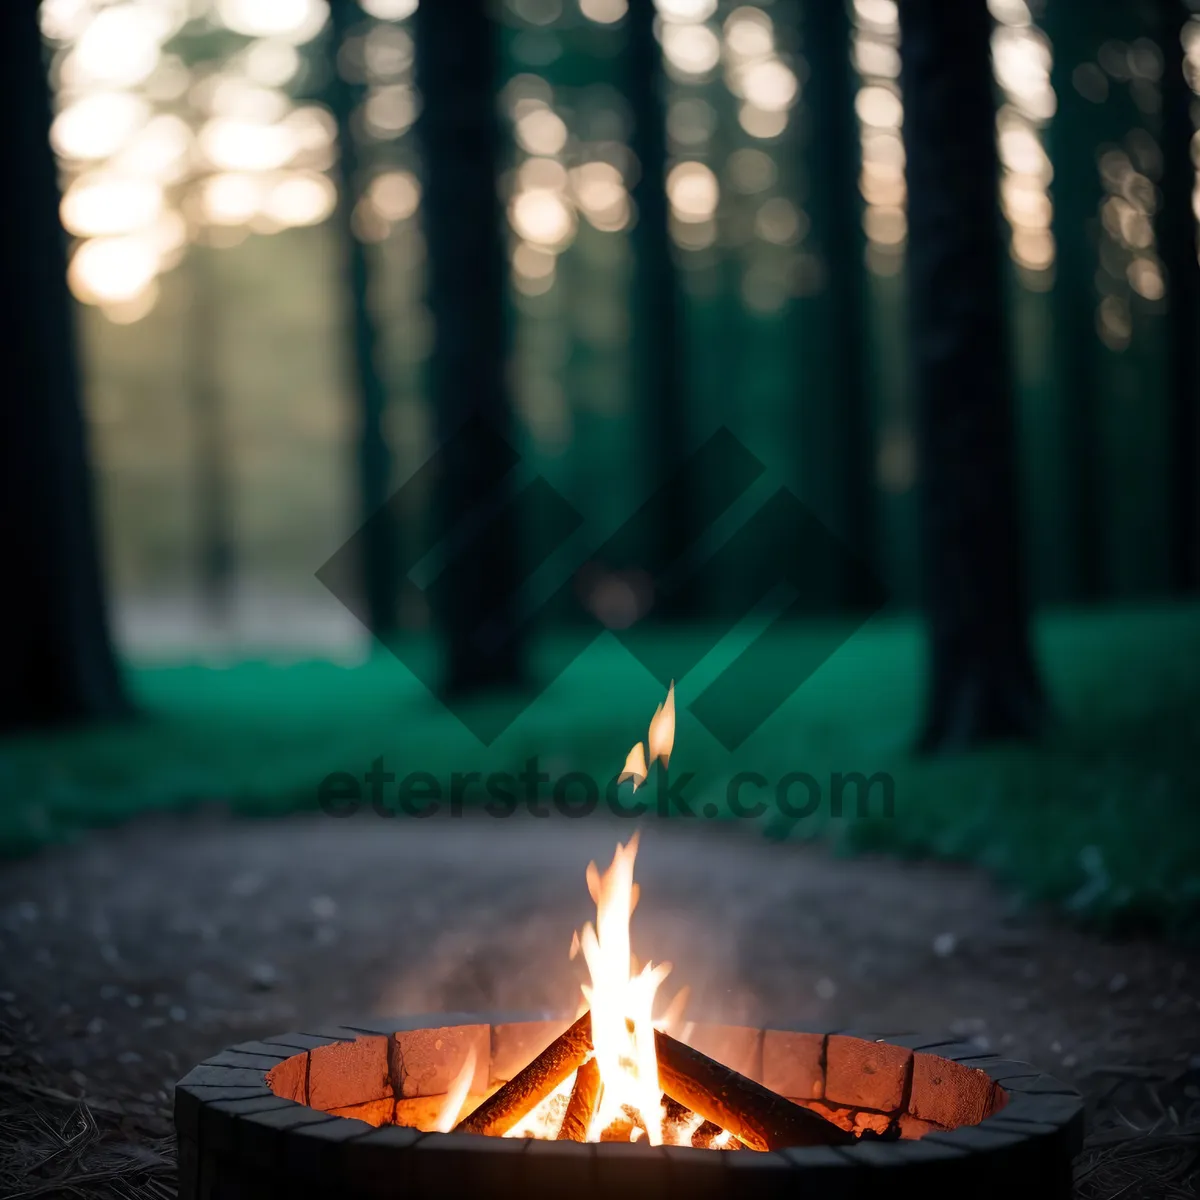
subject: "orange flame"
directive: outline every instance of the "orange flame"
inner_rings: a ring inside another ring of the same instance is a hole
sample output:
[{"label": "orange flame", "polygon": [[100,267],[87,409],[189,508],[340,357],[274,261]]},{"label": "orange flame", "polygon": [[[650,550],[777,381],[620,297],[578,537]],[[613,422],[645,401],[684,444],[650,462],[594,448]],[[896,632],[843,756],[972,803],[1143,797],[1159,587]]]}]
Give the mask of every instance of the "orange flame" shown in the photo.
[{"label": "orange flame", "polygon": [[653,765],[655,760],[661,759],[664,767],[668,766],[674,743],[676,719],[675,714],[674,681],[672,680],[665,701],[658,706],[650,724],[648,736],[649,765]]},{"label": "orange flame", "polygon": [[466,1057],[459,1071],[450,1085],[433,1126],[433,1131],[448,1132],[452,1130],[459,1119],[475,1075],[476,1061],[476,1051],[474,1046],[470,1046]]},{"label": "orange flame", "polygon": [[590,983],[581,986],[591,1014],[593,1048],[601,1079],[601,1096],[589,1130],[589,1140],[598,1140],[600,1133],[627,1108],[633,1110],[646,1130],[647,1140],[653,1145],[663,1144],[663,1111],[659,1086],[652,1009],[657,989],[671,969],[670,964],[648,964],[634,974],[630,937],[630,919],[637,897],[632,876],[639,838],[636,832],[626,845],[618,844],[610,868],[601,875],[593,862],[588,869],[588,885],[597,905],[597,924],[587,923],[577,940],[590,972]]},{"label": "orange flame", "polygon": [[[643,745],[640,741],[630,750],[618,779],[618,785],[632,779],[634,792],[645,780],[648,773]],[[591,896],[596,900],[596,895],[594,891]],[[589,890],[591,885],[589,877]]]}]

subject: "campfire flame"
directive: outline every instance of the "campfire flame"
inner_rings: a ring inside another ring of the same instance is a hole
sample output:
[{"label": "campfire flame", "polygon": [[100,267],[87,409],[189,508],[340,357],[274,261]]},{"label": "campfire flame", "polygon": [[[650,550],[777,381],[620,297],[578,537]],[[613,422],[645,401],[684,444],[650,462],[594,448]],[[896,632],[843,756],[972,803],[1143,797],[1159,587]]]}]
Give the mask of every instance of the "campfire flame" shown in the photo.
[{"label": "campfire flame", "polygon": [[474,1078],[476,1065],[476,1051],[474,1046],[470,1046],[466,1057],[459,1071],[451,1083],[433,1126],[433,1131],[448,1132],[452,1130],[462,1114],[462,1110],[467,1099],[471,1084]]},{"label": "campfire flame", "polygon": [[618,779],[618,784],[633,780],[633,790],[636,791],[638,786],[645,781],[648,773],[643,743],[639,741],[630,751]]},{"label": "campfire flame", "polygon": [[658,705],[651,720],[645,746],[639,740],[629,752],[617,781],[619,785],[632,779],[634,792],[648,777],[648,769],[657,760],[661,760],[664,768],[668,767],[675,736],[675,712],[674,683],[672,679],[665,701]]},{"label": "campfire flame", "polygon": [[675,714],[674,681],[672,680],[665,701],[658,706],[650,724],[648,738],[649,766],[656,760],[660,758],[665,769],[669,764],[669,759],[673,748],[675,733]]},{"label": "campfire flame", "polygon": [[[659,1083],[652,1011],[658,989],[671,970],[670,963],[648,963],[639,970],[631,949],[630,920],[639,900],[639,889],[632,876],[639,842],[636,832],[625,845],[618,844],[610,866],[602,875],[593,861],[586,872],[588,890],[598,910],[595,925],[588,923],[572,941],[571,958],[582,950],[591,981],[582,985],[584,1004],[591,1012],[593,1053],[601,1078],[601,1095],[589,1127],[588,1140],[597,1141],[604,1130],[624,1115],[633,1114],[638,1121],[629,1137],[636,1141],[644,1134],[651,1145],[663,1144],[665,1115]],[[664,702],[658,705],[650,724],[647,741],[650,763],[660,759],[666,767],[673,748],[675,731],[674,681]],[[632,779],[635,792],[649,772],[641,741],[628,754],[619,782]],[[688,990],[681,990],[657,1025],[661,1028],[680,1018]]]},{"label": "campfire flame", "polygon": [[671,969],[670,964],[648,964],[635,973],[630,940],[630,921],[637,895],[632,873],[639,839],[636,832],[626,845],[618,844],[611,866],[601,876],[593,862],[588,869],[589,888],[597,905],[596,924],[587,923],[577,940],[590,972],[591,982],[581,987],[591,1013],[593,1052],[600,1072],[601,1095],[589,1129],[589,1140],[598,1141],[601,1133],[628,1108],[637,1115],[651,1145],[662,1145],[664,1116],[659,1085],[652,1007],[659,986]]},{"label": "campfire flame", "polygon": [[[683,1088],[688,1104],[673,1090],[669,1107],[660,1075],[658,1032],[665,1036],[682,1020],[689,989],[681,988],[657,1019],[652,1015],[659,988],[673,968],[667,963],[640,965],[632,953],[630,924],[640,893],[632,876],[640,837],[636,831],[626,844],[618,843],[611,863],[603,873],[593,861],[586,870],[587,889],[596,907],[596,918],[574,934],[569,954],[572,960],[582,951],[590,981],[581,984],[582,1000],[575,1023],[457,1127],[473,1132],[494,1132],[507,1137],[556,1137],[595,1142],[617,1139],[686,1146],[706,1122],[695,1107],[687,1073],[676,1061],[684,1044],[670,1038],[667,1065],[675,1089]],[[673,748],[675,732],[674,682],[657,708],[649,727],[650,765],[659,760],[667,767]],[[438,1119],[438,1129],[452,1125],[470,1084],[474,1061],[467,1062],[456,1079]],[[649,775],[643,742],[638,742],[627,756],[618,784],[631,780],[635,790]],[[721,1128],[707,1144],[713,1147],[734,1147],[734,1133]],[[551,1076],[530,1108],[525,1099],[547,1073]],[[566,1077],[558,1069],[564,1055],[576,1065]],[[701,1060],[719,1072],[728,1070],[702,1056]],[[753,1129],[740,1139],[763,1140]],[[711,1111],[713,1107],[701,1093],[698,1098]]]}]

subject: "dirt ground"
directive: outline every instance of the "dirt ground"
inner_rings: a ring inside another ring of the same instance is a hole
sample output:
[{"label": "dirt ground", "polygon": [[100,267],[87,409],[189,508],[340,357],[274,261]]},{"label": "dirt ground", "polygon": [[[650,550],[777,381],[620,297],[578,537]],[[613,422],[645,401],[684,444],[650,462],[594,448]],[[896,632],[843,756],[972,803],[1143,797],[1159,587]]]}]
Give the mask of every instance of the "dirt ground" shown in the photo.
[{"label": "dirt ground", "polygon": [[[296,819],[254,823],[197,817],[141,823],[4,868],[0,882],[0,1195],[173,1195],[169,1113],[173,1082],[204,1057],[238,1041],[369,1014],[574,1009],[581,967],[567,959],[571,935],[593,913],[583,875],[590,858],[605,866],[630,824],[607,821]],[[635,953],[675,964],[663,991],[689,984],[691,1017],[768,1023],[773,1017],[823,1028],[950,1033],[1044,1069],[1082,1088],[1090,1102],[1089,1144],[1076,1172],[1080,1196],[1194,1196],[1200,1156],[1200,954],[1150,942],[1106,943],[1014,906],[977,871],[867,859],[837,860],[812,847],[768,844],[732,829],[651,825],[643,830],[636,872],[643,894],[634,922]]]}]

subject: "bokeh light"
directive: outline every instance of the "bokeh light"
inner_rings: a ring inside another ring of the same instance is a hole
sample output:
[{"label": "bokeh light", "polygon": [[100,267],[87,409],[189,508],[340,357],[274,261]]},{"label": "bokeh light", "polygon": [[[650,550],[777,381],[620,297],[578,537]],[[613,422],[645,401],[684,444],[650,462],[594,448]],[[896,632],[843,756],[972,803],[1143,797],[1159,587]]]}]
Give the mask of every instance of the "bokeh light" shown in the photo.
[{"label": "bokeh light", "polygon": [[626,14],[628,10],[627,0],[580,0],[580,10],[583,16],[599,24],[611,24],[621,20]]},{"label": "bokeh light", "polygon": [[[265,233],[321,223],[335,211],[336,192],[325,172],[334,164],[336,130],[330,114],[319,104],[299,104],[285,91],[305,76],[305,48],[325,26],[330,12],[327,0],[218,0],[200,5],[189,0],[44,0],[39,11],[43,33],[55,51],[51,72],[56,92],[51,138],[63,175],[62,222],[74,239],[68,280],[75,296],[121,324],[139,320],[152,310],[160,292],[154,279],[180,263],[191,240],[232,246],[249,231]],[[370,46],[377,67],[390,55],[402,75],[411,41],[400,27],[390,27]],[[210,48],[213,25],[234,38],[215,54]]]},{"label": "bokeh light", "polygon": [[702,22],[708,20],[717,10],[717,0],[654,0],[657,12],[664,22]]},{"label": "bokeh light", "polygon": [[86,303],[96,304],[134,300],[152,284],[159,269],[159,259],[156,246],[150,237],[135,236],[99,237],[82,242],[72,256],[68,271],[68,279],[73,293]]},{"label": "bokeh light", "polygon": [[395,84],[372,89],[363,106],[363,114],[367,130],[371,134],[382,139],[391,139],[405,132],[414,124],[419,112],[416,94],[412,88],[404,84]]},{"label": "bokeh light", "polygon": [[321,31],[327,21],[329,13],[327,0],[216,0],[216,12],[223,25],[234,32],[253,37],[279,37],[298,45],[309,41]]},{"label": "bokeh light", "polygon": [[81,97],[62,109],[55,118],[51,127],[51,143],[57,153],[65,159],[90,160],[106,158],[118,151],[149,118],[151,111],[150,105],[142,98],[123,92],[98,91]]},{"label": "bokeh light", "polygon": [[573,171],[571,176],[573,191],[580,209],[594,227],[604,232],[617,232],[628,224],[630,214],[630,201],[620,171],[610,164],[603,162],[588,162]]},{"label": "bokeh light", "polygon": [[874,275],[893,276],[902,268],[907,236],[905,154],[901,132],[904,110],[897,82],[899,71],[899,35],[898,12],[893,0],[854,0],[853,59],[860,79],[854,105],[859,127],[861,163],[859,186],[864,201],[863,228],[867,240],[866,266]]},{"label": "bokeh light", "polygon": [[272,170],[285,165],[294,153],[295,143],[286,127],[245,120],[217,118],[206,123],[199,133],[199,146],[209,164],[220,170]]},{"label": "bokeh light", "polygon": [[512,252],[512,269],[514,286],[525,296],[540,296],[551,290],[555,281],[557,255],[543,246],[520,240]]},{"label": "bokeh light", "polygon": [[667,192],[673,214],[678,220],[685,223],[704,222],[711,218],[715,212],[719,198],[719,185],[714,173],[707,165],[694,161],[675,164],[667,176]]},{"label": "bokeh light", "polygon": [[300,70],[302,62],[300,55],[295,46],[282,39],[266,38],[254,41],[245,52],[241,61],[248,78],[254,82],[267,87],[282,87],[291,81]]},{"label": "bokeh light", "polygon": [[761,109],[750,103],[743,103],[738,109],[738,124],[750,136],[760,140],[770,140],[779,137],[787,128],[788,115],[785,110],[770,111]]},{"label": "bokeh light", "polygon": [[741,100],[738,116],[741,129],[751,137],[767,140],[779,137],[787,127],[789,110],[796,104],[800,94],[800,80],[790,64],[777,54],[774,26],[770,16],[760,8],[743,5],[730,13],[723,25],[725,68],[725,82],[731,93]]},{"label": "bokeh light", "polygon": [[153,118],[140,130],[112,157],[111,165],[121,173],[153,179],[164,185],[174,184],[185,178],[191,164],[189,160],[194,140],[189,125],[177,116],[164,113]]},{"label": "bokeh light", "polygon": [[1045,291],[1051,284],[1056,248],[1051,228],[1053,208],[1048,191],[1054,174],[1043,141],[1043,128],[1057,111],[1057,100],[1049,79],[1054,57],[1050,43],[1041,29],[1036,26],[1026,0],[989,0],[989,7],[996,22],[991,39],[994,74],[1003,99],[996,118],[997,150],[1001,168],[1000,205],[1011,230],[1010,253],[1019,270],[1024,284],[1032,290]]},{"label": "bokeh light", "polygon": [[509,207],[509,218],[514,231],[522,238],[537,245],[559,249],[564,248],[574,235],[575,221],[573,213],[561,194],[549,189],[536,188],[523,191],[514,197]]},{"label": "bokeh light", "polygon": [[[1184,25],[1181,35],[1181,44],[1185,54],[1184,70],[1190,87],[1195,97],[1200,97],[1200,15],[1192,15]],[[1192,160],[1196,167],[1196,174],[1193,190],[1193,209],[1200,221],[1200,104],[1194,99],[1191,105],[1192,120],[1196,130],[1192,142]],[[1200,256],[1200,244],[1198,244],[1198,256]]]},{"label": "bokeh light", "polygon": [[164,9],[129,3],[105,8],[96,13],[79,37],[64,69],[75,86],[90,83],[124,87],[134,86],[148,78],[158,64],[161,40],[175,30],[160,18],[166,14]]},{"label": "bokeh light", "polygon": [[208,221],[216,225],[240,225],[246,223],[257,213],[264,191],[261,180],[250,174],[229,172],[210,176],[203,183],[200,190],[203,214]]},{"label": "bokeh light", "polygon": [[666,65],[676,76],[691,77],[703,77],[717,66],[721,57],[720,41],[714,32],[702,24],[678,23],[664,24],[661,33],[661,44]]},{"label": "bokeh light", "polygon": [[360,0],[360,5],[367,14],[380,20],[391,21],[398,21],[407,19],[415,13],[418,6],[418,0]]},{"label": "bokeh light", "polygon": [[415,214],[420,203],[421,190],[415,175],[407,171],[392,170],[381,173],[372,180],[367,193],[380,216],[391,223],[406,220]]},{"label": "bokeh light", "polygon": [[123,176],[112,172],[95,172],[77,178],[65,192],[61,206],[61,218],[65,229],[79,238],[131,233],[153,225],[162,211],[163,196],[161,187],[149,179]]},{"label": "bokeh light", "polygon": [[566,144],[568,134],[565,123],[557,114],[547,107],[530,102],[529,106],[517,119],[514,132],[519,145],[529,154],[551,156],[559,153]]}]

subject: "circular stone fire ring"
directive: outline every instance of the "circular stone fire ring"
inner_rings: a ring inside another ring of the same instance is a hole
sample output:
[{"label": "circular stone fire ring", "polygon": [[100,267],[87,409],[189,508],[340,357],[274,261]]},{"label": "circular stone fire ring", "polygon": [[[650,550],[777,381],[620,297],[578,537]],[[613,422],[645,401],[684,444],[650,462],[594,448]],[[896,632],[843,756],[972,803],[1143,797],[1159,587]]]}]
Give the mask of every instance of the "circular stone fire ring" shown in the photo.
[{"label": "circular stone fire ring", "polygon": [[570,1024],[570,1020],[516,1015],[433,1014],[287,1034],[235,1046],[197,1065],[175,1088],[181,1200],[281,1200],[552,1196],[589,1200],[605,1197],[768,1197],[877,1198],[905,1185],[934,1189],[928,1194],[1030,1200],[1071,1196],[1071,1161],[1082,1145],[1083,1107],[1079,1092],[1031,1067],[948,1038],[698,1024],[689,1043],[724,1064],[853,1131],[899,1126],[901,1140],[768,1152],[729,1152],[633,1143],[583,1143],[423,1132],[472,1047],[478,1064],[470,1092],[477,1101],[521,1069]]}]

